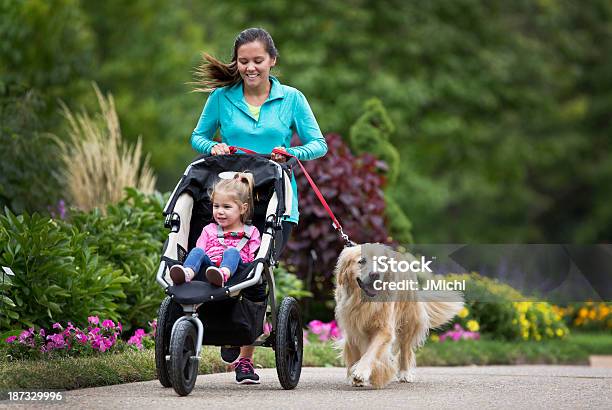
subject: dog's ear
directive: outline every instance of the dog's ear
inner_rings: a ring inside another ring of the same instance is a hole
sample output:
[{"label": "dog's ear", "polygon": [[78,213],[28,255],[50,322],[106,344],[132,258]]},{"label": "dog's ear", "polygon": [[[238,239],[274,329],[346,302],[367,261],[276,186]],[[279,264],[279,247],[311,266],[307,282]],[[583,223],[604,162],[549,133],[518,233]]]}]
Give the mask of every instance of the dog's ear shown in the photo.
[{"label": "dog's ear", "polygon": [[357,247],[352,247],[348,248],[344,248],[339,257],[335,269],[335,274],[338,286],[342,286],[346,284],[353,279],[352,276],[351,268],[350,266],[354,259],[360,257],[360,249]]},{"label": "dog's ear", "polygon": [[345,269],[343,269],[344,264],[343,257],[344,253],[341,253],[337,261],[335,268],[335,274],[337,286],[343,286],[346,282],[345,273]]}]

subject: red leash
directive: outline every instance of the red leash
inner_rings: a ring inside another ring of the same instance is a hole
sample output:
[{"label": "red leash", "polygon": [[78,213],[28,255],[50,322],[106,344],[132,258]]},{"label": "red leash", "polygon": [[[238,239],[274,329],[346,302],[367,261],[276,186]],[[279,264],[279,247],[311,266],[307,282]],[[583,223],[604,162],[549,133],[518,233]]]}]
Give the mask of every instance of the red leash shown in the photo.
[{"label": "red leash", "polygon": [[[319,200],[329,215],[332,220],[332,225],[338,232],[348,246],[352,246],[354,244],[343,231],[343,229],[340,223],[333,213],[327,202],[303,165],[297,157],[283,150],[273,148],[272,153],[279,154],[295,158],[301,169]],[[230,146],[230,151],[233,155],[238,149],[248,154],[263,155],[245,148]]]}]

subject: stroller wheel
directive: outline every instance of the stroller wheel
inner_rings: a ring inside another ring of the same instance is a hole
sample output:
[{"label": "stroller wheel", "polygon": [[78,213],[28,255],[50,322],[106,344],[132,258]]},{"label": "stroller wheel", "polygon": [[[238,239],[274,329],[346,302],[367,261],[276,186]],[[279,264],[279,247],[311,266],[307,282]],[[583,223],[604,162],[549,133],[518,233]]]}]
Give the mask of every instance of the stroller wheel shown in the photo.
[{"label": "stroller wheel", "polygon": [[195,326],[189,320],[184,320],[178,323],[171,337],[170,349],[169,373],[172,386],[178,395],[184,396],[188,395],[192,390],[196,381],[198,370],[198,360],[195,356],[196,353],[197,333]]},{"label": "stroller wheel", "polygon": [[303,350],[303,338],[302,323],[298,303],[293,297],[285,297],[281,302],[278,313],[275,346],[275,353],[277,373],[282,387],[287,390],[295,388],[298,384],[301,373]]},{"label": "stroller wheel", "polygon": [[166,297],[160,306],[158,312],[158,319],[157,328],[155,336],[155,360],[157,377],[164,388],[172,387],[171,381],[168,372],[168,364],[165,357],[169,355],[170,339],[172,327],[177,318],[182,315],[182,310],[179,305],[172,303],[171,297]]}]

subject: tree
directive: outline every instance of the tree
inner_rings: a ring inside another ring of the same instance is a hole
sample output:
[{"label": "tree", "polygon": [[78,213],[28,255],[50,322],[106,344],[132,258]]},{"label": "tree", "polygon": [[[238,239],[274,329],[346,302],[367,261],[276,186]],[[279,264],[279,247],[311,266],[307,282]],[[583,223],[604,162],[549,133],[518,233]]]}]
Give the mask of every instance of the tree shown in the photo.
[{"label": "tree", "polygon": [[382,103],[379,99],[370,99],[364,103],[364,112],[350,129],[350,140],[353,151],[357,154],[369,153],[385,162],[385,167],[380,170],[386,177],[385,187],[385,213],[390,231],[394,240],[401,243],[411,243],[413,239],[411,233],[412,223],[398,205],[395,199],[391,194],[395,189],[399,171],[400,159],[398,151],[390,142],[390,135],[394,133],[395,128]]}]

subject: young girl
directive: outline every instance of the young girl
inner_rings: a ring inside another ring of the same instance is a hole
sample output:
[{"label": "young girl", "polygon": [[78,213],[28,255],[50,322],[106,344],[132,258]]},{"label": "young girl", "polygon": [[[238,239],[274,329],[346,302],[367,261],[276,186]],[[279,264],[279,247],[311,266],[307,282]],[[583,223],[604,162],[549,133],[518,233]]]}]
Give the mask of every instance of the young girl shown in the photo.
[{"label": "young girl", "polygon": [[259,248],[261,241],[260,233],[254,226],[246,225],[246,221],[251,219],[253,212],[253,176],[249,173],[236,173],[233,179],[224,179],[215,184],[211,197],[213,208],[213,217],[215,222],[205,226],[196,243],[196,247],[190,251],[183,265],[174,265],[170,270],[170,276],[175,285],[191,281],[197,274],[202,266],[208,266],[205,273],[207,280],[217,286],[223,286],[236,271],[240,263],[251,263],[254,259],[255,251]]}]

